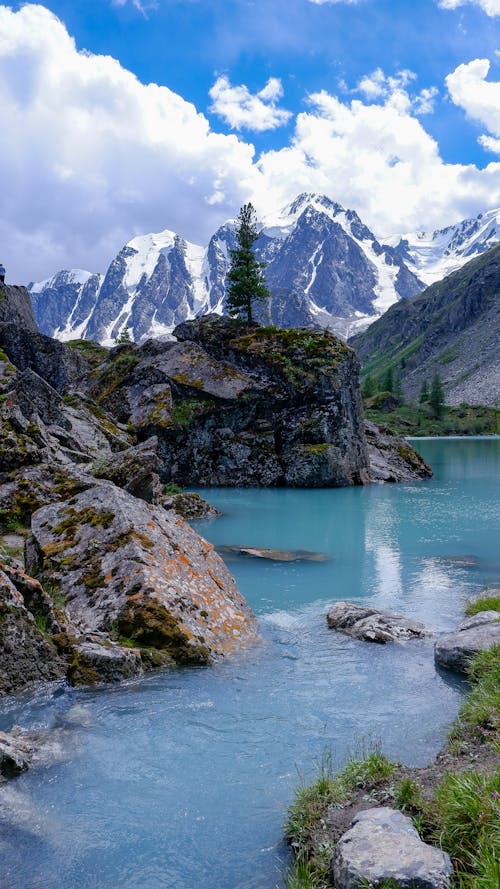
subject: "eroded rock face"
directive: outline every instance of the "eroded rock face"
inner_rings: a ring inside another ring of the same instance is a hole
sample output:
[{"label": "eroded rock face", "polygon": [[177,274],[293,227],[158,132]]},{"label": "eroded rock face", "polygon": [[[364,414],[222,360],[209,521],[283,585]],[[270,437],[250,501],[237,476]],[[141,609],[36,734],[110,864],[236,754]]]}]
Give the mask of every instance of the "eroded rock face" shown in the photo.
[{"label": "eroded rock face", "polygon": [[364,425],[367,444],[370,468],[369,473],[371,482],[380,482],[384,483],[409,481],[431,477],[433,473],[430,467],[405,439],[392,433],[389,429],[383,426],[378,426],[370,421],[366,420]]},{"label": "eroded rock face", "polygon": [[425,637],[427,633],[425,626],[420,622],[396,613],[352,604],[345,602],[337,602],[330,609],[327,615],[328,626],[345,634],[364,641],[382,643]]},{"label": "eroded rock face", "polygon": [[159,649],[177,663],[205,663],[214,656],[227,653],[255,637],[255,621],[247,605],[237,591],[234,580],[213,547],[201,538],[179,517],[135,498],[110,483],[103,482],[65,502],[44,507],[32,516],[32,532],[53,581],[59,583],[70,625],[67,632],[79,635],[93,633],[108,635],[114,632],[121,642]]},{"label": "eroded rock face", "polygon": [[435,642],[434,653],[436,664],[460,672],[465,672],[472,658],[482,651],[487,651],[495,645],[500,644],[500,624],[498,612],[480,612],[461,624],[455,632],[441,637]]},{"label": "eroded rock face", "polygon": [[331,867],[331,878],[336,889],[358,889],[365,881],[376,886],[383,882],[392,880],[399,889],[449,889],[453,872],[451,861],[447,853],[422,842],[410,818],[398,811],[387,807],[377,807],[358,813],[350,829],[341,838],[337,844]]},{"label": "eroded rock face", "polygon": [[66,667],[64,660],[59,655],[55,646],[38,628],[33,615],[25,605],[23,596],[5,573],[0,569],[0,694],[10,694],[20,690],[33,682],[58,679],[65,675]]}]

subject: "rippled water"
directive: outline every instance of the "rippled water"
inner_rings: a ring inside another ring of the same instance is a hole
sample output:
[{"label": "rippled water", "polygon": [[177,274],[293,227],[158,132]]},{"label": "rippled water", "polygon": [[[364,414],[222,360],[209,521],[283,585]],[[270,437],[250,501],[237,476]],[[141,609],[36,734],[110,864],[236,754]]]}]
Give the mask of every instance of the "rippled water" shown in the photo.
[{"label": "rippled water", "polygon": [[68,729],[67,759],[12,781],[0,799],[0,886],[4,889],[164,889],[274,889],[280,882],[287,853],[281,842],[281,825],[299,773],[309,775],[326,750],[340,763],[361,735],[383,738],[384,750],[410,764],[424,763],[437,751],[457,710],[464,686],[450,674],[434,670],[431,643],[421,642],[386,647],[359,643],[327,630],[324,618],[329,602],[344,598],[402,610],[440,631],[450,628],[461,614],[465,596],[487,583],[500,582],[499,530],[500,440],[418,441],[419,448],[437,471],[434,480],[410,485],[317,491],[265,490],[210,490],[204,494],[226,514],[215,522],[199,524],[200,531],[214,543],[318,550],[332,557],[325,563],[273,563],[237,557],[229,562],[241,589],[260,618],[262,642],[239,656],[208,669],[175,670],[109,690],[70,690],[59,686],[43,694],[2,704],[0,727],[8,730],[13,723],[62,726]]}]

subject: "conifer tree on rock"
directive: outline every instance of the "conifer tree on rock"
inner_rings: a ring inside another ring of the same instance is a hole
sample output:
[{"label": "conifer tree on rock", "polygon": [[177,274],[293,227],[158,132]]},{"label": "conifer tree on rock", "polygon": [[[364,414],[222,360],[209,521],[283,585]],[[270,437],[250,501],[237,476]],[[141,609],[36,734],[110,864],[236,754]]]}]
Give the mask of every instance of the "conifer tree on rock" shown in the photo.
[{"label": "conifer tree on rock", "polygon": [[257,260],[253,250],[253,246],[258,237],[255,209],[251,203],[247,203],[240,210],[237,221],[236,235],[237,243],[237,248],[231,251],[231,265],[228,274],[229,285],[226,302],[227,309],[230,314],[236,316],[245,316],[249,325],[253,323],[253,302],[266,300],[270,297],[270,293],[264,281],[263,272],[265,265]]}]

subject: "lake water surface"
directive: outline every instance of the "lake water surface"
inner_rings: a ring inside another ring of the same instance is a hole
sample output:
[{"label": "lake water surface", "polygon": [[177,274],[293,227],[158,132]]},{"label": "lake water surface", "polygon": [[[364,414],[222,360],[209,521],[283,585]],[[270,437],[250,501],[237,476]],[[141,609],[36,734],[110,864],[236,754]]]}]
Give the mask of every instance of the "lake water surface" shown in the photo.
[{"label": "lake water surface", "polygon": [[385,752],[409,764],[424,764],[437,752],[457,711],[465,686],[451,674],[435,671],[430,641],[384,646],[356,642],[326,629],[325,614],[331,601],[345,599],[398,610],[419,618],[438,632],[450,629],[462,615],[464,599],[487,583],[500,583],[500,439],[418,441],[416,445],[436,471],[435,479],[415,484],[336,490],[206,490],[203,494],[226,514],[219,520],[197,524],[198,530],[213,543],[324,551],[331,559],[323,563],[274,563],[237,557],[228,562],[244,595],[260,619],[262,643],[238,656],[207,669],[175,670],[107,690],[72,690],[58,685],[45,693],[1,704],[0,728],[22,725],[70,726],[67,760],[20,776],[0,797],[0,887],[6,889],[272,889],[279,885],[288,854],[281,841],[282,824],[300,774],[308,777],[327,750],[339,764],[363,737],[382,738]]}]

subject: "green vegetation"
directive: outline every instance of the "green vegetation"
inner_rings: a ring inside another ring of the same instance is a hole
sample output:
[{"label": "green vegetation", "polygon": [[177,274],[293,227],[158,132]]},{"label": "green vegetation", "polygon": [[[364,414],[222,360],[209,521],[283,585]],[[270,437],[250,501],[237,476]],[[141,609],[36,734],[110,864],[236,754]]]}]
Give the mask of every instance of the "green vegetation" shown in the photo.
[{"label": "green vegetation", "polygon": [[229,284],[226,304],[230,315],[245,316],[249,326],[253,323],[253,304],[269,299],[270,294],[263,277],[263,270],[265,266],[256,259],[253,249],[254,244],[258,237],[256,213],[251,203],[247,203],[240,210],[236,225],[236,237],[237,245],[236,249],[230,251],[231,257],[231,265],[227,276]]},{"label": "green vegetation", "polygon": [[162,492],[164,495],[171,496],[184,493],[185,489],[172,482],[162,485]]},{"label": "green vegetation", "polygon": [[350,758],[342,771],[334,775],[331,757],[325,756],[319,766],[317,780],[311,785],[302,785],[296,790],[294,803],[290,806],[285,832],[293,848],[295,861],[287,876],[287,889],[306,889],[310,887],[321,889],[326,883],[330,863],[333,852],[333,844],[323,843],[316,845],[315,836],[318,827],[325,818],[329,806],[346,804],[353,793],[360,789],[369,791],[391,776],[396,766],[388,760],[381,751],[378,745],[371,752],[361,758]]},{"label": "green vegetation", "polygon": [[436,373],[433,378],[430,389],[428,402],[436,419],[441,419],[445,409],[445,399],[444,390],[440,376]]},{"label": "green vegetation", "polygon": [[88,340],[79,339],[68,341],[67,344],[70,348],[80,354],[94,367],[96,367],[103,363],[110,351],[98,343]]},{"label": "green vegetation", "polygon": [[366,399],[365,404],[365,417],[376,423],[389,426],[394,432],[407,436],[438,435],[487,435],[500,434],[500,410],[492,407],[461,405],[455,407],[445,406],[440,418],[436,417],[429,403],[407,403],[394,406],[390,410],[382,409],[385,399],[383,393],[373,399]]},{"label": "green vegetation", "polygon": [[318,777],[311,785],[297,788],[285,830],[294,852],[294,862],[286,876],[286,889],[325,889],[329,886],[328,873],[335,846],[335,838],[328,823],[329,806],[352,805],[360,809],[375,803],[397,807],[410,816],[424,841],[440,847],[450,854],[455,870],[454,889],[497,889],[500,885],[500,768],[495,757],[500,751],[500,644],[488,651],[481,653],[471,661],[468,673],[472,688],[462,707],[449,744],[449,754],[456,757],[454,771],[449,771],[439,762],[426,774],[426,770],[409,770],[392,763],[377,748],[361,760],[351,760],[339,774],[334,776],[329,756],[320,765]]},{"label": "green vegetation", "polygon": [[496,611],[500,612],[500,595],[492,594],[490,596],[486,590],[485,594],[473,601],[468,603],[466,607],[466,614],[472,616],[482,611]]}]

